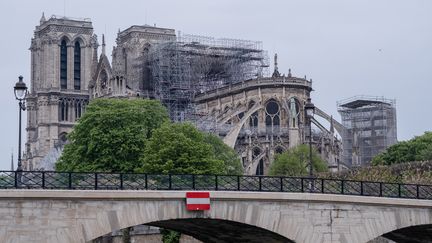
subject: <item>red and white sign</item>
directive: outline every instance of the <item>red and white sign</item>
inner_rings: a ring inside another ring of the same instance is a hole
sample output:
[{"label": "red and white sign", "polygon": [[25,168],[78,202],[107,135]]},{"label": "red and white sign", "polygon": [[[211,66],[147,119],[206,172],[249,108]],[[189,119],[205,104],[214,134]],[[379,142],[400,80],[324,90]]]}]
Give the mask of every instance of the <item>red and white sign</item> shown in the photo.
[{"label": "red and white sign", "polygon": [[187,210],[194,211],[210,210],[210,193],[208,192],[186,192],[186,206]]}]

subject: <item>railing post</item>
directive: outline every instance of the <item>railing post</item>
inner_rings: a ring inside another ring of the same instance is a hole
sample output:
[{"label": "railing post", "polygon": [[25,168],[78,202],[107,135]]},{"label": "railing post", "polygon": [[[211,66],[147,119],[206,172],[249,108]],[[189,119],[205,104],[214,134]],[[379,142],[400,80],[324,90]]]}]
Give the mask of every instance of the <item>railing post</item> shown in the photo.
[{"label": "railing post", "polygon": [[363,181],[360,181],[360,195],[364,196],[363,195],[364,193],[363,190]]},{"label": "railing post", "polygon": [[237,190],[240,191],[240,176],[237,176]]},{"label": "railing post", "polygon": [[301,192],[304,192],[304,178],[301,178]]},{"label": "railing post", "polygon": [[192,175],[192,189],[195,190],[195,175]]},{"label": "railing post", "polygon": [[19,172],[15,171],[14,174],[14,186],[17,190],[18,186],[18,174],[17,173]]},{"label": "railing post", "polygon": [[145,176],[145,190],[148,190],[148,177],[146,173]]},{"label": "railing post", "polygon": [[383,187],[382,182],[379,183],[379,188],[380,192],[379,190],[379,196],[382,197],[383,193],[382,191]]},{"label": "railing post", "polygon": [[169,190],[173,189],[172,188],[172,176],[173,175],[169,174]]},{"label": "railing post", "polygon": [[98,190],[98,173],[95,173],[95,181],[94,186],[95,188],[93,189]]},{"label": "railing post", "polygon": [[68,189],[71,190],[72,188],[72,172],[68,172]]},{"label": "railing post", "polygon": [[262,177],[261,176],[257,177],[259,178],[259,191],[262,191]]},{"label": "railing post", "polygon": [[401,185],[402,184],[398,183],[398,197],[401,198]]},{"label": "railing post", "polygon": [[419,199],[420,198],[419,185],[416,185],[416,198]]},{"label": "railing post", "polygon": [[215,175],[215,190],[218,191],[218,177],[219,176]]},{"label": "railing post", "polygon": [[324,189],[325,189],[324,185],[325,181],[322,177],[321,182],[321,193],[325,194],[324,193]]},{"label": "railing post", "polygon": [[283,187],[283,177],[280,177],[280,190],[282,193],[284,188]]},{"label": "railing post", "polygon": [[344,185],[345,183],[344,182],[346,181],[342,180],[341,181],[341,194],[344,194]]},{"label": "railing post", "polygon": [[123,173],[120,173],[120,190],[123,190]]},{"label": "railing post", "polygon": [[42,171],[42,189],[45,189],[45,173],[46,172]]}]

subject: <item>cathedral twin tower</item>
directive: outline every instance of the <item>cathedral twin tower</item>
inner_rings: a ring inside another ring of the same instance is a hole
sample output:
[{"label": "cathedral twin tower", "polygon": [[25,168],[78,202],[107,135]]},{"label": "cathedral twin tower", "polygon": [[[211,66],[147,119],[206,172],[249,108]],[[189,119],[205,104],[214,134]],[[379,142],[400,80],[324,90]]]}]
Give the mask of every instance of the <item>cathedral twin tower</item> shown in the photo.
[{"label": "cathedral twin tower", "polygon": [[[102,43],[102,52],[98,58],[98,42],[97,37],[94,33],[92,24],[89,19],[79,19],[53,16],[48,19],[43,15],[31,41],[31,88],[27,100],[28,115],[27,122],[27,140],[23,164],[25,170],[42,169],[52,169],[53,164],[61,152],[60,149],[66,141],[66,136],[71,130],[76,121],[83,113],[90,98],[103,97],[121,97],[132,96],[151,97],[150,90],[149,71],[146,67],[146,52],[151,44],[177,39],[173,29],[160,28],[146,25],[142,26],[133,26],[123,31],[118,33],[117,42],[118,46],[113,48],[113,68],[105,54],[105,48],[104,37]],[[126,79],[130,80],[126,85]]]},{"label": "cathedral twin tower", "polygon": [[93,33],[92,23],[87,20],[78,20],[52,17],[47,21],[43,15],[34,33],[34,37],[31,42],[31,87],[27,102],[28,115],[27,128],[27,139],[25,155],[24,169],[29,170],[39,168],[42,158],[46,156],[52,148],[66,141],[66,134],[70,132],[74,123],[83,113],[89,99],[88,85],[94,74],[94,67],[97,62],[97,49],[98,45],[96,37]]}]

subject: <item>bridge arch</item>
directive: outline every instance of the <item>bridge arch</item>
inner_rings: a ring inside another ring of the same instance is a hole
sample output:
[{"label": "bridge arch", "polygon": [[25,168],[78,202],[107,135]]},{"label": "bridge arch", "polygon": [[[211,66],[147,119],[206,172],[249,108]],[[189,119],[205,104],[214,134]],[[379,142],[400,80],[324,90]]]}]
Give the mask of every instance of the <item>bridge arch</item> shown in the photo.
[{"label": "bridge arch", "polygon": [[294,237],[295,231],[279,229],[279,218],[276,212],[269,212],[267,207],[250,207],[246,201],[240,204],[230,201],[223,202],[225,203],[212,205],[213,209],[208,212],[196,212],[186,211],[183,200],[177,201],[151,201],[147,203],[133,203],[122,206],[118,205],[111,205],[116,209],[108,211],[103,210],[98,213],[98,219],[91,222],[87,222],[84,230],[86,242],[96,239],[113,231],[144,224],[147,225],[170,229],[189,235],[204,242],[225,242],[227,236],[232,237],[232,240],[226,242],[245,242],[258,243],[262,242],[275,243],[289,243],[294,242],[288,237]]},{"label": "bridge arch", "polygon": [[260,243],[264,242],[271,243],[294,243],[294,241],[287,239],[287,238],[276,233],[262,228],[247,224],[228,220],[207,218],[187,218],[183,219],[175,219],[153,222],[146,224],[148,225],[177,231],[183,234],[191,236],[203,242],[241,242]]},{"label": "bridge arch", "polygon": [[429,242],[432,238],[432,221],[429,216],[425,215],[418,215],[411,212],[409,215],[405,213],[400,214],[396,214],[396,217],[392,218],[387,218],[391,221],[381,227],[377,227],[374,231],[372,231],[368,239],[369,240],[373,240],[382,237],[392,240],[396,242]]}]

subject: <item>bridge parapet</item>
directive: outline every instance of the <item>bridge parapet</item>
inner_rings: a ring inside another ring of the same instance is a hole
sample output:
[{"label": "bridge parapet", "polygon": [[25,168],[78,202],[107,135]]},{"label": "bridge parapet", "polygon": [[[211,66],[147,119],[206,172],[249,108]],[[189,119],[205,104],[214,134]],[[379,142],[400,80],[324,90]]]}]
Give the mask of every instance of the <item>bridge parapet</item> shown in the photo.
[{"label": "bridge parapet", "polygon": [[160,175],[152,174],[124,173],[67,172],[39,171],[0,171],[0,189],[35,189],[90,190],[188,190],[266,192],[307,193],[384,197],[394,198],[421,199],[432,200],[432,185],[405,184],[381,182],[334,179],[303,177],[224,175],[189,175],[167,174]]},{"label": "bridge parapet", "polygon": [[[305,193],[214,191],[210,191],[211,199],[211,209],[203,212],[187,211],[185,205],[185,191],[161,191],[103,190],[99,191],[89,190],[11,190],[0,190],[0,238],[5,242],[42,242],[46,243],[57,242],[87,242],[118,229],[143,224],[170,228],[195,237],[206,242],[225,242],[217,237],[235,237],[226,242],[245,240],[248,236],[251,243],[265,242],[274,243],[278,242],[331,243],[364,243],[377,237],[399,229],[417,225],[432,224],[432,200],[418,200]],[[228,226],[240,226],[234,231]],[[241,231],[247,229],[246,233]]]}]

